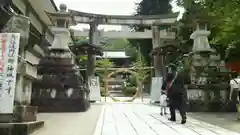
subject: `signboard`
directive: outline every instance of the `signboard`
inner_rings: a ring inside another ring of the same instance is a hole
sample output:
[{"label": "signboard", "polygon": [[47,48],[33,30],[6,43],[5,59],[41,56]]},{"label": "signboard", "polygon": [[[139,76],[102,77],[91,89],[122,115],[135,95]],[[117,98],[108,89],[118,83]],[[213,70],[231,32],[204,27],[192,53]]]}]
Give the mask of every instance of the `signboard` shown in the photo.
[{"label": "signboard", "polygon": [[1,34],[0,37],[0,89],[2,89],[3,78],[3,74],[4,62],[4,56],[6,49],[6,44],[7,38],[5,36],[7,35]]},{"label": "signboard", "polygon": [[98,76],[95,76],[91,77],[88,81],[88,83],[90,91],[90,101],[101,101],[101,96],[100,87],[99,78]]},{"label": "signboard", "polygon": [[153,77],[152,80],[151,89],[151,93],[150,98],[151,96],[151,101],[159,101],[161,89],[163,81],[163,78],[161,77]]},{"label": "signboard", "polygon": [[13,113],[13,108],[15,89],[16,79],[16,75],[18,59],[18,55],[20,38],[20,34],[18,33],[0,33],[0,49],[1,53],[0,62],[0,88],[0,114],[9,114]]}]

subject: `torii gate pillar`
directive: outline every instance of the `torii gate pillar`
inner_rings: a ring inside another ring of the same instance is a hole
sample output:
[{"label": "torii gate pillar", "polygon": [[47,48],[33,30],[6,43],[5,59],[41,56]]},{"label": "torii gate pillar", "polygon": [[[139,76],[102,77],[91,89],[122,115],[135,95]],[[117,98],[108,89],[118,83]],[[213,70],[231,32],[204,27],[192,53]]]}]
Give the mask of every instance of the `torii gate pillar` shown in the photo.
[{"label": "torii gate pillar", "polygon": [[[153,61],[155,72],[154,70],[155,74],[155,77],[163,77],[163,58],[164,57],[160,56],[157,55],[153,57]],[[160,33],[159,26],[152,26],[153,37],[152,39],[153,49],[159,46],[160,46],[161,43],[160,38]]]},{"label": "torii gate pillar", "polygon": [[[97,27],[98,29],[98,25],[97,24],[93,22],[94,23],[90,23],[89,39],[89,44],[98,45],[99,45],[99,33]],[[95,72],[96,59],[95,55],[94,55],[90,53],[88,53],[88,63],[87,72],[87,76],[88,78],[94,76]]]}]

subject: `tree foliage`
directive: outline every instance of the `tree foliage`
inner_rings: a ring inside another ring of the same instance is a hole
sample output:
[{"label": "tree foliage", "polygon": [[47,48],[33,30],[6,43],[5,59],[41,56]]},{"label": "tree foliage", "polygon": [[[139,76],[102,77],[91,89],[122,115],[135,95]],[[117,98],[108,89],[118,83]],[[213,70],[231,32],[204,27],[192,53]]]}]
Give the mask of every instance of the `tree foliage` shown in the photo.
[{"label": "tree foliage", "polygon": [[109,60],[110,59],[99,59],[101,60],[97,60],[96,65],[96,67],[103,68],[107,69],[108,68],[114,67],[114,63]]},{"label": "tree foliage", "polygon": [[240,0],[216,0],[218,1],[210,0],[178,0],[179,5],[183,6],[186,10],[186,12],[182,20],[185,26],[190,23],[192,23],[192,22],[188,20],[192,20],[196,18],[196,16],[209,21],[211,33],[210,38],[210,43],[217,45],[217,49],[219,50],[222,55],[226,55],[224,53],[226,49],[227,48],[235,46],[234,47],[234,51],[235,51],[239,52],[240,48],[239,46],[240,42],[239,37],[238,37],[240,33]]},{"label": "tree foliage", "polygon": [[104,46],[105,49],[124,49],[128,43],[125,39],[108,39],[106,44]]},{"label": "tree foliage", "polygon": [[[170,1],[172,0],[142,0],[138,5],[136,14],[139,15],[155,15],[166,14],[170,12],[171,12],[171,8]],[[132,44],[131,45],[137,48],[140,46],[140,49],[141,53],[148,64],[150,63],[151,59],[149,56],[150,51],[151,53],[152,47],[152,39],[132,39],[128,41]],[[141,26],[134,26],[134,30],[137,31],[144,31],[144,29],[151,29],[151,27]]]},{"label": "tree foliage", "polygon": [[150,70],[148,69],[144,69],[142,68],[147,67],[147,62],[145,61],[143,56],[141,54],[136,61],[133,65],[134,65],[135,71],[137,73],[137,77],[140,82],[140,83],[144,83],[143,82],[149,75],[150,74]]}]

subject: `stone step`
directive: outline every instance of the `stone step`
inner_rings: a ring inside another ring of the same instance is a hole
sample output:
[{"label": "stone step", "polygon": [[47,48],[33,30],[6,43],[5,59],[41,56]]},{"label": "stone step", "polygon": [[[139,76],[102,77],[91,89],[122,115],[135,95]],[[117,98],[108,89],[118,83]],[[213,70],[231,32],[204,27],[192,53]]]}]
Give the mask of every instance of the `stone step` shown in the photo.
[{"label": "stone step", "polygon": [[13,123],[0,123],[0,134],[3,135],[30,135],[30,134],[44,126],[44,121],[34,121],[32,122]]},{"label": "stone step", "polygon": [[122,93],[122,91],[116,91],[113,90],[109,91],[109,93]]},{"label": "stone step", "polygon": [[125,96],[122,91],[109,91],[110,94],[115,97],[124,97]]},{"label": "stone step", "polygon": [[127,80],[125,79],[116,79],[112,78],[107,80],[110,82],[123,82]]},{"label": "stone step", "polygon": [[113,82],[108,82],[108,85],[123,85],[125,83],[123,82],[116,82],[118,81],[115,82],[111,81]]},{"label": "stone step", "polygon": [[123,88],[122,87],[118,87],[112,88],[113,87],[108,87],[108,90],[112,91],[110,90],[117,91],[122,91]]}]

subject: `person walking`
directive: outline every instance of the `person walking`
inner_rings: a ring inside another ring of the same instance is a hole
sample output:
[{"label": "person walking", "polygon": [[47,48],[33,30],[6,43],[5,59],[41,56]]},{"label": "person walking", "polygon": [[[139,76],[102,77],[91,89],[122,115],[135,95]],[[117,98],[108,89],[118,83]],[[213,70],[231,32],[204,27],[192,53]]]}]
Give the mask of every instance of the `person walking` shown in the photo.
[{"label": "person walking", "polygon": [[169,105],[171,118],[170,116],[169,120],[172,121],[176,121],[176,115],[175,110],[178,109],[182,118],[181,124],[185,124],[187,119],[186,114],[186,108],[187,96],[187,92],[185,88],[183,72],[177,73],[176,71],[172,71],[174,72],[168,74],[167,77],[166,81],[164,81],[162,88],[162,89],[167,91],[167,95],[169,99]]},{"label": "person walking", "polygon": [[160,115],[162,116],[164,115],[162,114],[167,115],[167,109],[166,111],[167,107],[167,96],[165,92],[166,91],[163,91],[161,90],[159,101],[160,101]]},{"label": "person walking", "polygon": [[[240,76],[237,76],[237,74],[233,74],[232,76],[231,74],[230,80],[230,84],[229,82],[230,88],[229,98],[230,102],[232,99],[236,105],[237,112],[238,112],[237,116],[237,120],[240,120]],[[236,98],[233,98],[234,97]]]}]

